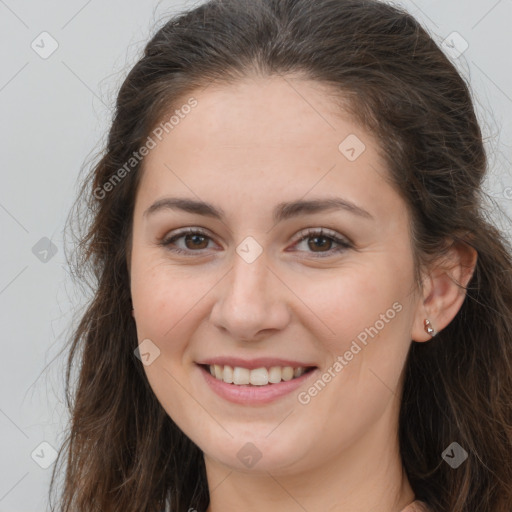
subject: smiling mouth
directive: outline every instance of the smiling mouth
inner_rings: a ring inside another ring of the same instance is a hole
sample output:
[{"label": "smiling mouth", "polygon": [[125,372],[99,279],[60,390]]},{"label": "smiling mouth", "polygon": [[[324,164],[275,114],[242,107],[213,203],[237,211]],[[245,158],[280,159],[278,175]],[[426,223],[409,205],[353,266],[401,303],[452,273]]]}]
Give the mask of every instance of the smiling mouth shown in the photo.
[{"label": "smiling mouth", "polygon": [[259,368],[251,369],[240,367],[234,367],[226,365],[200,365],[216,379],[225,383],[240,386],[263,386],[271,384],[277,384],[281,382],[286,382],[298,378],[307,373],[314,370],[317,367],[307,367],[275,366],[267,368],[263,367]]}]

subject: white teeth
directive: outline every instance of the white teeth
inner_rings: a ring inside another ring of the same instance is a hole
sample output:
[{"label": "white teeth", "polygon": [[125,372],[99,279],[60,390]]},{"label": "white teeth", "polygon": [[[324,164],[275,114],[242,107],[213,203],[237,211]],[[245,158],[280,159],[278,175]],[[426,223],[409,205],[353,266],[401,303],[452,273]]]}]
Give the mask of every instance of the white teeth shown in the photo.
[{"label": "white teeth", "polygon": [[292,379],[293,379],[294,373],[294,369],[291,367],[284,367],[282,370],[282,378],[284,381],[288,381]]},{"label": "white teeth", "polygon": [[266,368],[257,368],[259,369],[254,369],[250,371],[250,384],[259,386],[268,384],[268,372]]},{"label": "white teeth", "polygon": [[237,367],[236,366],[233,370],[233,383],[239,385],[246,385],[250,383],[250,370],[245,368]]},{"label": "white teeth", "polygon": [[271,367],[269,370],[269,375],[268,379],[270,383],[279,383],[281,380],[281,367]]},{"label": "white teeth", "polygon": [[288,381],[301,376],[305,373],[305,367],[300,367],[294,368],[290,366],[282,367],[275,366],[268,369],[263,367],[250,370],[246,368],[217,365],[211,365],[209,368],[210,372],[216,379],[237,385],[246,385],[250,384],[256,386],[263,386],[269,384],[276,384],[282,381]]},{"label": "white teeth", "polygon": [[229,366],[224,366],[223,377],[224,382],[229,383],[233,383],[233,368]]}]

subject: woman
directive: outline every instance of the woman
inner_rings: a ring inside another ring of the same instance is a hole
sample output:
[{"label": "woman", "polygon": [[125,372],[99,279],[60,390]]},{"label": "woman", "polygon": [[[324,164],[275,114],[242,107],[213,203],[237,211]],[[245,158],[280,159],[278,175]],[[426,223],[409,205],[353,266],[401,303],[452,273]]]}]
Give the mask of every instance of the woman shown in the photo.
[{"label": "woman", "polygon": [[155,35],[121,87],[105,154],[82,189],[91,216],[79,245],[79,264],[93,271],[96,293],[76,330],[70,352],[67,380],[75,357],[81,358],[77,384],[71,395],[72,425],[60,455],[67,454],[66,481],[58,506],[64,511],[173,511],[270,510],[418,512],[509,512],[512,508],[512,257],[507,240],[486,219],[481,186],[488,165],[468,86],[423,28],[408,13],[378,1],[332,0],[231,0],[208,2],[167,22]]}]

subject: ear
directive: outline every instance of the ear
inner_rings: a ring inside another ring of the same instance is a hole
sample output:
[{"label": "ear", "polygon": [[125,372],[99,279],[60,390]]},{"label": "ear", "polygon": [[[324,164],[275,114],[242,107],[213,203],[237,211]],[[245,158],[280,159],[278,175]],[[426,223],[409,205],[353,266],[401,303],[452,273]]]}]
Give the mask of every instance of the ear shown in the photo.
[{"label": "ear", "polygon": [[445,328],[453,319],[461,307],[466,296],[466,288],[475,270],[477,259],[477,251],[467,243],[462,241],[457,241],[451,243],[445,254],[433,263],[424,275],[421,296],[414,319],[411,336],[414,341],[421,342],[432,340],[431,336],[425,332],[424,320],[429,319],[434,329],[438,332]]}]

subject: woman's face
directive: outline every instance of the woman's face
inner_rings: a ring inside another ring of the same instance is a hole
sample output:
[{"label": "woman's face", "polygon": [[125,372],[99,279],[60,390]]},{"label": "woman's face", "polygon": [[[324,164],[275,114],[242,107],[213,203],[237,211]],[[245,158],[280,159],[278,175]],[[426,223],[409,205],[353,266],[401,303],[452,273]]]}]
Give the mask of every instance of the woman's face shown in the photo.
[{"label": "woman's face", "polygon": [[396,438],[401,378],[407,352],[420,319],[420,297],[415,293],[408,211],[402,199],[385,180],[386,168],[377,151],[376,140],[347,116],[336,114],[336,106],[317,83],[280,78],[259,78],[221,87],[211,86],[194,94],[195,107],[181,109],[178,122],[161,135],[146,157],[134,211],[131,262],[131,288],[139,343],[146,373],[155,395],[174,422],[204,451],[207,461],[240,469],[264,470],[282,474],[310,470],[335,459],[356,460],[362,449],[377,452]]}]

